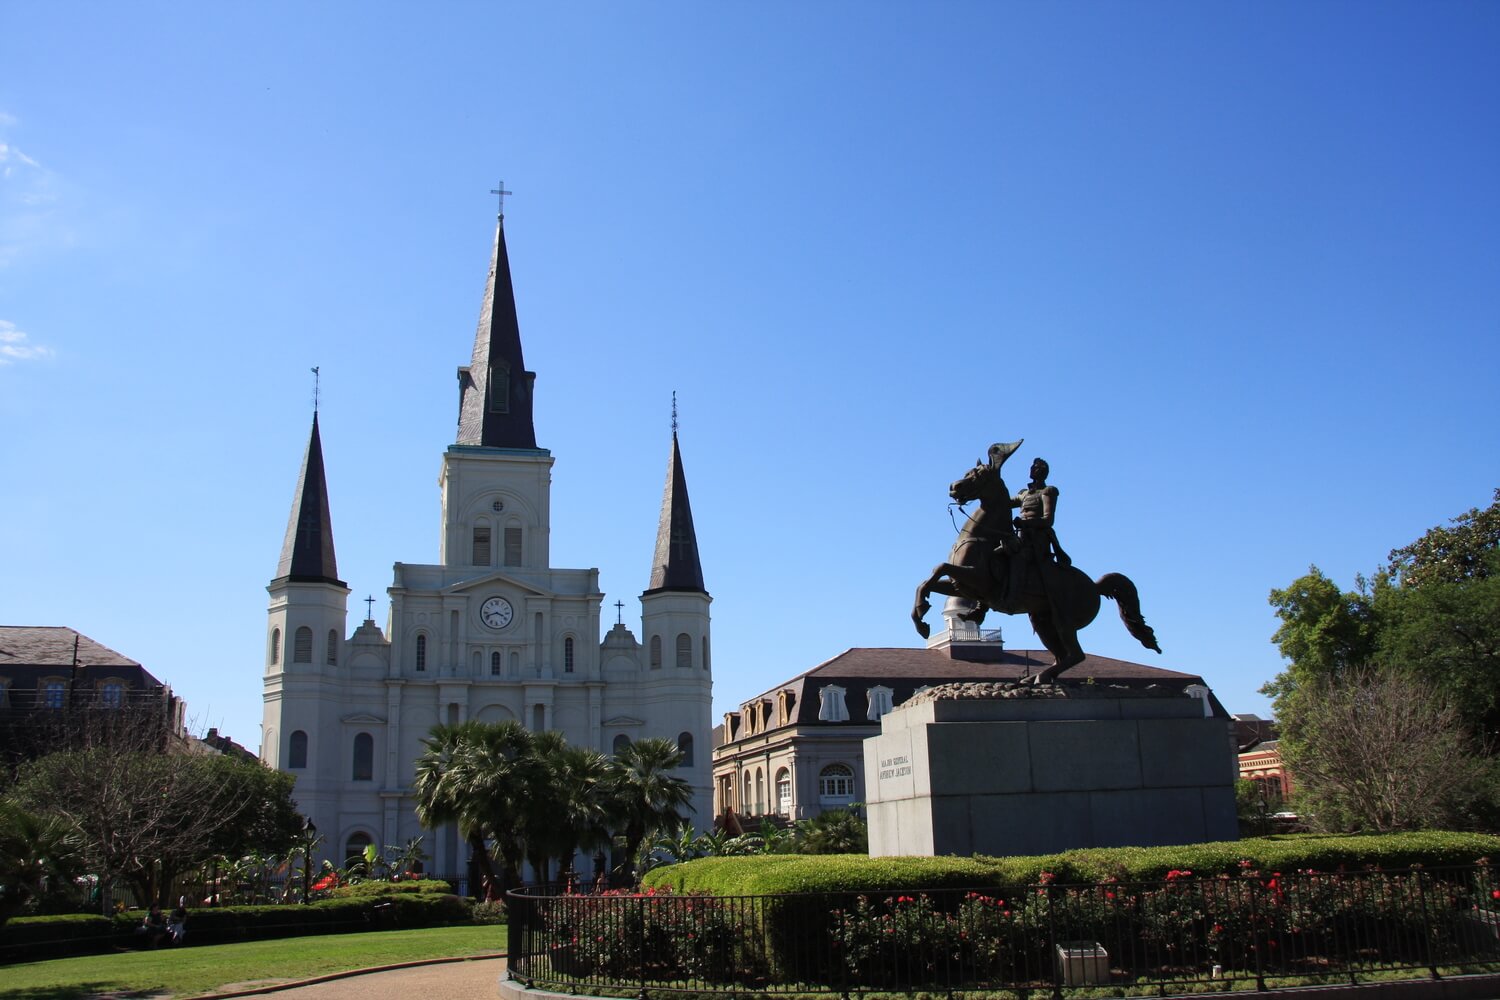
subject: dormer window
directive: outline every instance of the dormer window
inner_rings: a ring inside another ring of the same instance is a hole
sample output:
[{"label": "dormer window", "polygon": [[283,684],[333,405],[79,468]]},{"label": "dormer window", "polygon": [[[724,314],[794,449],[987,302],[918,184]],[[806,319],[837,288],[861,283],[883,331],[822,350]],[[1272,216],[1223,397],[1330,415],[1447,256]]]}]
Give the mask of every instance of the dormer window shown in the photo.
[{"label": "dormer window", "polygon": [[868,703],[867,718],[871,721],[877,721],[884,715],[893,710],[893,692],[891,688],[878,685],[871,687],[868,691]]},{"label": "dormer window", "polygon": [[819,692],[820,704],[818,717],[820,721],[834,722],[847,721],[849,717],[845,701],[846,689],[840,686],[830,684],[822,687]]}]

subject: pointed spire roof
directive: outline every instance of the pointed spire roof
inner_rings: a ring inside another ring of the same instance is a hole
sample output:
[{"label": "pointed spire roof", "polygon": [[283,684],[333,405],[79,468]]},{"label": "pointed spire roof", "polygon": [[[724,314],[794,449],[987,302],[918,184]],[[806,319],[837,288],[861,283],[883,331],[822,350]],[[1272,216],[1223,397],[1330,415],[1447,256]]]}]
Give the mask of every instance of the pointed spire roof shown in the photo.
[{"label": "pointed spire roof", "polygon": [[346,586],[338,577],[322,450],[317,415],[315,411],[310,437],[295,492],[286,534],[275,579],[296,582],[329,583]]},{"label": "pointed spire roof", "polygon": [[685,477],[676,430],[674,425],[671,453],[660,514],[658,533],[649,586],[646,592],[677,591],[706,593]]},{"label": "pointed spire roof", "polygon": [[461,392],[457,445],[529,449],[536,449],[532,401],[534,374],[525,370],[502,216],[497,222],[494,246],[470,366],[458,370]]}]

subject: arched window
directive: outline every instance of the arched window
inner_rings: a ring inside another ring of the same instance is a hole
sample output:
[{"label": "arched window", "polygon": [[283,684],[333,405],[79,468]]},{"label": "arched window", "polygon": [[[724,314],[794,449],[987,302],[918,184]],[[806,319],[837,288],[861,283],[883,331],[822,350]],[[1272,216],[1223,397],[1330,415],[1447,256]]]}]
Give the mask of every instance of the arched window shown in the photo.
[{"label": "arched window", "polygon": [[292,732],[289,739],[289,744],[287,762],[288,769],[303,769],[307,768],[308,744],[308,737],[306,731],[298,730]]},{"label": "arched window", "polygon": [[574,640],[571,636],[564,639],[564,673],[573,673],[575,664],[574,657]]},{"label": "arched window", "polygon": [[519,524],[508,524],[504,531],[504,566],[521,566],[523,561],[523,530]]},{"label": "arched window", "polygon": [[510,655],[510,676],[515,677],[520,677],[520,655],[518,651],[512,651]]},{"label": "arched window", "polygon": [[366,781],[373,780],[374,745],[373,738],[370,734],[361,732],[355,736],[353,744],[353,756],[352,779],[358,781]]},{"label": "arched window", "polygon": [[532,727],[534,732],[543,732],[546,728],[545,704],[538,703],[533,706],[533,722]]},{"label": "arched window", "polygon": [[825,767],[819,773],[819,803],[824,807],[847,805],[854,800],[854,775],[850,766],[836,762]]},{"label": "arched window", "polygon": [[614,739],[612,743],[612,752],[615,756],[619,756],[630,744],[629,738],[623,734],[619,734]]},{"label": "arched window", "polygon": [[710,647],[708,637],[704,636],[701,641],[702,643],[702,663],[703,669],[708,670],[710,667]]},{"label": "arched window", "polygon": [[755,772],[755,810],[757,814],[764,815],[766,811],[764,807],[764,775],[761,769],[757,768]]},{"label": "arched window", "polygon": [[45,680],[43,684],[44,704],[47,709],[59,709],[63,708],[66,696],[66,683],[61,680]]},{"label": "arched window", "polygon": [[775,780],[776,796],[776,807],[778,814],[789,817],[792,809],[792,789],[789,769],[782,768],[777,771]]},{"label": "arched window", "polygon": [[348,866],[351,862],[363,862],[365,858],[365,850],[374,843],[373,839],[367,834],[363,832],[355,832],[349,836],[345,846],[344,865]]},{"label": "arched window", "polygon": [[471,563],[476,566],[486,567],[491,564],[491,529],[489,523],[479,523],[474,526],[472,535],[471,558]]},{"label": "arched window", "polygon": [[105,707],[113,709],[119,708],[123,706],[125,688],[123,683],[116,681],[111,681],[103,684],[100,689],[99,696],[100,703]]},{"label": "arched window", "polygon": [[415,642],[415,669],[418,671],[426,671],[427,649],[427,638],[425,634],[417,634]]},{"label": "arched window", "polygon": [[741,802],[743,812],[747,815],[753,815],[754,800],[753,797],[753,779],[751,774],[747,772],[743,777],[743,790]]},{"label": "arched window", "polygon": [[692,647],[691,636],[686,633],[680,633],[676,640],[676,665],[680,668],[692,668]]},{"label": "arched window", "polygon": [[337,630],[330,629],[327,634],[326,664],[331,665],[337,665],[338,643],[339,638]]},{"label": "arched window", "polygon": [[293,663],[312,663],[313,633],[311,627],[303,626],[296,629],[294,636],[294,644]]},{"label": "arched window", "polygon": [[683,731],[677,738],[677,745],[682,754],[680,766],[689,767],[694,766],[694,742],[691,733]]},{"label": "arched window", "polygon": [[491,652],[490,661],[490,675],[499,677],[502,673],[502,655],[499,651]]},{"label": "arched window", "polygon": [[269,662],[273,665],[278,664],[280,660],[281,632],[280,628],[274,628],[271,633]]},{"label": "arched window", "polygon": [[662,665],[662,644],[660,635],[652,635],[650,642],[650,667],[653,669],[659,669]]}]

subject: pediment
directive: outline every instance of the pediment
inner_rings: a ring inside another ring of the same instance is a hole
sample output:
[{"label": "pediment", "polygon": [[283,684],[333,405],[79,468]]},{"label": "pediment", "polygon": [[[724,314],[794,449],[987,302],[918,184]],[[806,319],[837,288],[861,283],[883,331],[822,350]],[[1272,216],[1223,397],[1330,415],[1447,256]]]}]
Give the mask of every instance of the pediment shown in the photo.
[{"label": "pediment", "polygon": [[489,589],[499,585],[510,589],[519,590],[527,594],[549,598],[559,596],[554,592],[540,588],[533,584],[518,579],[503,572],[489,572],[445,587],[439,592],[445,595],[465,594],[480,589]]},{"label": "pediment", "polygon": [[621,715],[604,720],[603,725],[617,727],[638,727],[646,725],[644,721],[634,717]]},{"label": "pediment", "polygon": [[383,717],[378,716],[371,713],[363,712],[356,712],[341,716],[340,721],[344,723],[355,724],[377,724],[384,725],[387,720]]}]

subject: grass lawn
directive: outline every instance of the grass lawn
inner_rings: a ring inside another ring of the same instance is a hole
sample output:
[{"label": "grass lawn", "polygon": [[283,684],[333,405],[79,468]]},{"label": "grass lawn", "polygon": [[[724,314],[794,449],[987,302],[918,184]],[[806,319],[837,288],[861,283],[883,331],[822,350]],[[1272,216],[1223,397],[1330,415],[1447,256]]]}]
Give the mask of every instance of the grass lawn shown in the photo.
[{"label": "grass lawn", "polygon": [[487,925],[297,937],[243,943],[75,957],[0,967],[0,998],[7,1000],[73,1000],[99,993],[125,991],[190,996],[209,992],[228,985],[304,979],[351,969],[443,957],[453,957],[504,952],[507,940],[507,927]]}]

